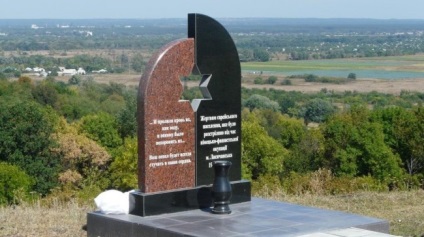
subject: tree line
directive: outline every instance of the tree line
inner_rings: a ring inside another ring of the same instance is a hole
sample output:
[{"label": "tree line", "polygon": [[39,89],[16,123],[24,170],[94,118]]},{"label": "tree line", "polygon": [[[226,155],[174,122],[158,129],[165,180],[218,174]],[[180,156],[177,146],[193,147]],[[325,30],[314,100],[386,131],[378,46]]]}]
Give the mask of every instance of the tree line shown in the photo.
[{"label": "tree line", "polygon": [[52,76],[56,76],[60,66],[61,67],[77,69],[81,67],[88,73],[98,70],[105,69],[110,73],[121,73],[130,71],[134,72],[141,73],[146,63],[144,56],[138,52],[120,52],[122,53],[112,54],[106,56],[83,54],[67,57],[58,57],[39,55],[20,55],[0,56],[0,77],[6,78],[17,77],[17,78],[26,72],[26,68],[32,68],[39,67],[43,68],[47,71],[50,71]]},{"label": "tree line", "polygon": [[[399,96],[376,93],[345,92],[340,94],[328,91],[312,94],[243,88],[242,135],[242,165],[243,177],[252,180],[255,187],[268,185],[274,188],[281,188],[294,193],[308,192],[316,188],[310,177],[319,177],[327,182],[325,186],[329,193],[342,193],[365,188],[375,190],[423,188],[424,152],[422,145],[424,136],[424,109],[422,105],[424,94],[405,91]],[[77,83],[56,81],[53,76],[36,83],[24,75],[17,80],[0,79],[0,160],[0,182],[4,188],[0,190],[0,204],[19,203],[19,197],[30,197],[35,194],[58,197],[66,200],[73,196],[90,199],[103,190],[111,188],[126,190],[137,188],[136,88],[114,83],[100,85],[88,77],[83,77]],[[197,91],[185,95],[185,99],[195,98]]]},{"label": "tree line", "polygon": [[[272,59],[287,60],[299,60],[386,56],[407,55],[422,53],[424,48],[421,25],[415,21],[376,21],[369,25],[366,21],[356,20],[336,21],[330,19],[319,24],[304,19],[297,22],[286,19],[244,19],[227,21],[222,19],[223,23],[231,34],[239,51],[241,61],[267,61]],[[95,49],[116,50],[140,50],[151,53],[172,40],[186,37],[185,20],[181,19],[174,19],[175,23],[169,20],[145,21],[128,20],[129,27],[125,27],[122,21],[75,22],[66,28],[57,27],[53,22],[39,22],[46,25],[46,28],[32,29],[27,25],[21,25],[4,21],[6,25],[0,24],[0,54],[9,51],[20,51],[25,52],[42,50],[51,52],[73,50]],[[87,36],[86,31],[90,31],[93,35]],[[86,24],[94,24],[87,28]]]}]

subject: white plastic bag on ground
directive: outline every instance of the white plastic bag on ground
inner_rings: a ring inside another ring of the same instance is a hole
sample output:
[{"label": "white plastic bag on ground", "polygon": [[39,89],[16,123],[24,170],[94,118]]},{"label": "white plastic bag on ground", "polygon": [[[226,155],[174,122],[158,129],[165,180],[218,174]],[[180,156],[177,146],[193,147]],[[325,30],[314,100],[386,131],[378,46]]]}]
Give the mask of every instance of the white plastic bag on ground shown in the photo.
[{"label": "white plastic bag on ground", "polygon": [[123,192],[116,190],[109,190],[99,194],[94,200],[97,207],[102,213],[107,214],[128,214],[129,212],[129,193],[133,191],[131,191],[123,193]]}]

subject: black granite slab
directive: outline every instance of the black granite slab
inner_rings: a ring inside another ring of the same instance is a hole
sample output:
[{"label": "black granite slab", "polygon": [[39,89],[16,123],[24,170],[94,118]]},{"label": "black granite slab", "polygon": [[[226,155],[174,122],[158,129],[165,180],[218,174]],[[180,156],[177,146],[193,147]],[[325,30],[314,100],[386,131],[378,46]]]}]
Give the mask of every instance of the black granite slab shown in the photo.
[{"label": "black granite slab", "polygon": [[[130,214],[141,216],[148,216],[185,211],[189,210],[209,208],[213,205],[213,201],[212,186],[200,186],[195,188],[175,190],[171,192],[146,193],[136,192],[130,194]],[[249,202],[251,199],[250,181],[237,181],[231,182],[232,192],[231,203],[235,204],[236,203]]]},{"label": "black granite slab", "polygon": [[212,18],[201,14],[188,14],[188,38],[194,38],[195,50],[195,63],[200,73],[205,76],[200,85],[204,99],[198,99],[193,101],[195,111],[196,123],[196,185],[207,185],[212,184],[213,180],[212,162],[219,160],[227,160],[231,162],[232,166],[229,175],[230,181],[234,181],[241,180],[241,68],[237,49],[229,33],[219,22]]},{"label": "black granite slab", "polygon": [[314,236],[314,234],[353,227],[385,233],[389,233],[389,223],[385,220],[341,212],[309,207],[257,198],[252,198],[253,201],[230,205],[233,214],[225,215],[213,215],[208,208],[182,212],[144,217],[133,215],[106,215],[96,212],[88,213],[87,219],[88,225],[88,237],[102,237],[111,236],[142,237],[146,236],[151,237],[214,236],[238,237],[279,236],[296,236],[307,235]]}]

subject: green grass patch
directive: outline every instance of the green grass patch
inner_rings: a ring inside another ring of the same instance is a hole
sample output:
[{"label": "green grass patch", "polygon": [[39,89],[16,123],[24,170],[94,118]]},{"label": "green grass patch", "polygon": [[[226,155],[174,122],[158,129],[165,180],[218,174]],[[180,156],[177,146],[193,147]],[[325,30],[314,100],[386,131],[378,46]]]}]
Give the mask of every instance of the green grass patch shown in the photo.
[{"label": "green grass patch", "polygon": [[346,83],[349,81],[354,80],[352,79],[345,78],[339,77],[333,77],[323,76],[319,76],[312,74],[303,74],[301,75],[292,75],[285,77],[288,79],[294,79],[298,78],[305,79],[306,82],[317,82],[322,83],[341,84]]},{"label": "green grass patch", "polygon": [[363,78],[401,79],[404,78],[424,78],[424,55],[414,55],[412,56],[400,56],[390,57],[368,58],[331,59],[325,60],[306,60],[292,61],[288,60],[263,62],[244,62],[241,65],[243,71],[249,71],[264,72],[268,74],[282,74],[286,75],[301,74],[305,73],[310,74],[316,74],[322,76],[339,76],[351,72],[355,72]]}]

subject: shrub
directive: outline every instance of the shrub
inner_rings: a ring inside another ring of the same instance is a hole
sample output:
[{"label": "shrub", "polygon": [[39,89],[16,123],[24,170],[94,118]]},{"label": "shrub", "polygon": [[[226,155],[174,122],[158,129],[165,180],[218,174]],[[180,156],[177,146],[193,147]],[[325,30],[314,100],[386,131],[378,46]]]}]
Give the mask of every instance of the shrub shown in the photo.
[{"label": "shrub", "polygon": [[81,78],[79,76],[73,75],[68,81],[69,84],[72,85],[79,85],[81,82]]},{"label": "shrub", "polygon": [[289,79],[285,79],[280,83],[283,85],[292,85],[292,81]]},{"label": "shrub", "polygon": [[305,81],[308,82],[314,82],[318,80],[318,76],[313,74],[308,74],[307,76],[306,74]]},{"label": "shrub", "polygon": [[284,178],[283,186],[285,191],[290,194],[300,195],[308,193],[314,195],[326,195],[347,194],[359,191],[387,191],[388,187],[387,185],[370,176],[363,176],[354,178],[347,176],[336,177],[329,169],[319,169],[311,173],[300,174],[292,171],[288,176]]},{"label": "shrub", "polygon": [[267,79],[267,83],[270,84],[275,84],[275,82],[276,82],[278,78],[275,76],[271,76]]},{"label": "shrub", "polygon": [[92,186],[97,186],[103,189],[109,186],[109,180],[105,177],[109,176],[106,171],[111,157],[106,150],[97,143],[82,134],[78,134],[75,128],[68,125],[64,119],[60,123],[59,133],[53,135],[59,146],[53,151],[62,157],[61,162],[63,169],[58,178],[62,186],[67,186],[75,188],[76,190],[81,187]]},{"label": "shrub", "polygon": [[125,72],[125,68],[117,67],[119,68],[114,68],[110,70],[112,74],[113,73],[124,73]]},{"label": "shrub", "polygon": [[256,77],[254,80],[254,84],[264,84],[262,77]]},{"label": "shrub", "polygon": [[137,178],[138,168],[137,164],[138,160],[138,154],[137,139],[135,138],[125,139],[124,145],[118,148],[116,152],[116,156],[110,167],[112,184],[114,188],[125,191],[137,188],[138,184]]},{"label": "shrub", "polygon": [[16,192],[22,192],[26,194],[30,188],[32,181],[30,177],[23,171],[19,167],[2,162],[0,162],[0,204],[11,204],[19,202],[15,197]]},{"label": "shrub", "polygon": [[19,76],[18,83],[21,84],[27,84],[31,85],[32,83],[32,79],[30,77],[26,76],[21,76],[20,78]]},{"label": "shrub", "polygon": [[349,73],[347,77],[349,79],[355,80],[357,78],[356,73]]},{"label": "shrub", "polygon": [[258,195],[265,198],[270,197],[271,197],[276,194],[282,193],[282,186],[278,176],[269,175],[267,174],[268,175],[259,176],[257,180],[252,180],[252,192],[254,195]]},{"label": "shrub", "polygon": [[261,95],[255,94],[254,94],[251,96],[245,101],[244,106],[250,109],[250,110],[257,109],[268,109],[274,111],[278,111],[279,109],[279,104],[276,102],[271,100],[267,97]]}]

